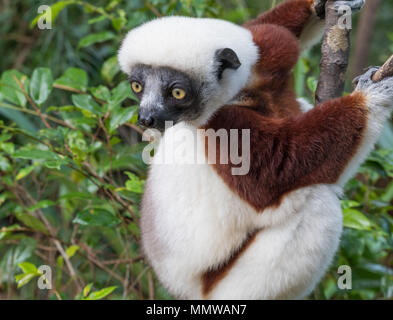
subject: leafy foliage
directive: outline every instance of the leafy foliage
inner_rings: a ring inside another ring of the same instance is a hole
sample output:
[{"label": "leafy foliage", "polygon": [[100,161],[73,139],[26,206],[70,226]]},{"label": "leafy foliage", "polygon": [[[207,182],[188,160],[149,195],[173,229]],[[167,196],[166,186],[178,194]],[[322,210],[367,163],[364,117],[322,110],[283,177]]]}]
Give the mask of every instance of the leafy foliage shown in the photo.
[{"label": "leafy foliage", "polygon": [[[52,9],[52,30],[39,30],[36,25],[42,16],[36,14],[40,1],[25,1],[15,0],[0,13],[1,29],[3,34],[23,36],[29,53],[28,58],[17,54],[23,47],[13,50],[9,49],[15,40],[0,37],[1,67],[3,71],[0,80],[0,298],[51,299],[72,299],[91,300],[107,298],[118,299],[171,298],[160,285],[141,255],[139,223],[140,214],[138,209],[146,175],[146,165],[142,162],[140,131],[136,124],[136,100],[117,64],[116,54],[120,41],[128,30],[154,17],[173,14],[223,18],[240,23],[275,5],[278,1],[199,0],[105,1],[47,1]],[[347,185],[342,203],[345,227],[340,250],[328,274],[310,298],[319,299],[372,299],[393,297],[393,216],[393,155],[390,141],[391,133],[388,128],[380,144],[385,148],[374,151],[353,180]],[[295,71],[295,83],[298,94],[312,100],[318,76],[316,72],[320,53],[315,48],[302,58]],[[337,288],[337,268],[341,265],[350,265],[353,272],[353,289],[346,291]],[[42,275],[38,267],[42,265],[49,265],[53,269],[52,290],[38,290],[36,282]],[[384,54],[372,59],[383,62],[388,55]],[[15,8],[25,13],[21,22]]]}]

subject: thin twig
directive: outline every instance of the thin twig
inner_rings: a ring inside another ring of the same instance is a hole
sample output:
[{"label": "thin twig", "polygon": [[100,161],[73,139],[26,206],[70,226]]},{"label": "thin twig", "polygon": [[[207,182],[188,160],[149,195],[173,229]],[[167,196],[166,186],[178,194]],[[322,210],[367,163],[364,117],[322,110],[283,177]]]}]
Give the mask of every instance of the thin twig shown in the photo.
[{"label": "thin twig", "polygon": [[145,4],[148,9],[154,13],[157,17],[161,17],[163,16],[149,1],[145,1]]},{"label": "thin twig", "polygon": [[32,110],[28,109],[25,109],[17,107],[1,102],[0,105],[0,107],[3,107],[9,109],[15,110],[21,112],[30,114],[35,116],[41,116],[51,121],[61,125],[69,128],[73,130],[76,130],[76,128],[70,124],[67,123],[59,119],[46,114],[42,114],[40,115],[36,112]]},{"label": "thin twig", "polygon": [[93,256],[92,251],[88,245],[83,243],[79,243],[80,247],[86,251],[87,253],[87,259],[88,259],[97,266],[101,269],[105,271],[113,277],[122,283],[123,282],[123,278],[113,271],[107,267],[100,261]]},{"label": "thin twig", "polygon": [[142,129],[134,124],[127,122],[126,121],[125,125],[131,128],[140,134],[143,135],[144,132],[143,129]]},{"label": "thin twig", "polygon": [[58,240],[57,239],[53,241],[56,247],[62,256],[70,273],[71,277],[71,278],[75,279],[75,284],[76,282],[79,291],[83,290],[82,289],[82,287],[78,280],[77,274],[76,273],[64,249]]}]

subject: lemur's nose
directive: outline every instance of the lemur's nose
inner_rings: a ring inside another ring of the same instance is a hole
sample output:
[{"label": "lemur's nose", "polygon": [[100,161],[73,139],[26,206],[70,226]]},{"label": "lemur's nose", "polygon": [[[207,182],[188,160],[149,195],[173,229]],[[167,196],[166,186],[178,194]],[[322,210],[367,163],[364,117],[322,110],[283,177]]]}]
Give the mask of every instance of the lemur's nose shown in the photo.
[{"label": "lemur's nose", "polygon": [[143,114],[142,112],[138,112],[138,123],[143,126],[148,127],[152,127],[154,126],[156,121],[154,117],[152,115],[148,114]]}]

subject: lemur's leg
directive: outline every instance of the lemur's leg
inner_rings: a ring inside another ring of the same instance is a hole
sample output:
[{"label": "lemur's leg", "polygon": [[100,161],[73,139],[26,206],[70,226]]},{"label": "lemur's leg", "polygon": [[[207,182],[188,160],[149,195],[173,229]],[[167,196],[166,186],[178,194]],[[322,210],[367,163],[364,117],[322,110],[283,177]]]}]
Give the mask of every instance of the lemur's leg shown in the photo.
[{"label": "lemur's leg", "polygon": [[231,189],[235,190],[242,198],[260,212],[267,207],[279,204],[283,195],[300,188],[317,184],[337,184],[343,186],[371,150],[392,110],[393,102],[393,77],[385,79],[377,83],[372,82],[371,77],[376,68],[369,70],[366,74],[360,77],[356,91],[350,95],[324,103],[299,116],[281,119],[266,118],[243,108],[229,107],[221,112],[220,116],[210,122],[208,127],[218,130],[225,124],[224,129],[233,129],[250,128],[250,166],[248,175],[232,176],[232,165],[214,165],[218,173]]},{"label": "lemur's leg", "polygon": [[[260,15],[259,17],[245,24],[245,27],[249,27],[261,24],[273,24],[285,27],[293,33],[299,39],[301,48],[306,49],[317,43],[322,38],[324,27],[324,23],[325,5],[327,0],[288,0],[269,11]],[[366,0],[347,0],[345,1],[337,1],[336,7],[337,11],[340,6],[345,5],[351,8],[354,12],[362,8]]]}]

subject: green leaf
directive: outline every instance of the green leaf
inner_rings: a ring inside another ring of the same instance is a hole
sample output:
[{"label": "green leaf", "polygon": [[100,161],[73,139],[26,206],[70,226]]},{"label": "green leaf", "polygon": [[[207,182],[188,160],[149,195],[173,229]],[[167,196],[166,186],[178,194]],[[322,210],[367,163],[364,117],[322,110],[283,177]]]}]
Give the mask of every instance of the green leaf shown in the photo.
[{"label": "green leaf", "polygon": [[101,85],[97,87],[90,88],[90,92],[92,93],[94,97],[101,100],[108,101],[110,100],[111,96],[110,92],[108,88],[102,85]]},{"label": "green leaf", "polygon": [[1,142],[0,145],[0,151],[3,151],[8,154],[12,154],[14,153],[14,149],[15,145],[13,143],[5,142]]},{"label": "green leaf", "polygon": [[1,131],[0,138],[0,143],[3,142],[5,142],[11,139],[13,136],[12,134],[4,131],[2,133]]},{"label": "green leaf", "polygon": [[24,178],[30,174],[34,169],[36,167],[35,165],[31,165],[21,169],[16,176],[15,180],[17,181]]},{"label": "green leaf", "polygon": [[[48,22],[52,23],[54,22],[58,14],[67,6],[76,2],[72,0],[68,0],[66,1],[59,1],[54,4],[51,6],[50,7],[50,14],[47,15],[49,21],[46,22],[50,23]],[[40,18],[46,15],[46,12],[42,12],[44,13],[40,14],[34,18],[30,24],[30,28],[32,28],[36,25]]]},{"label": "green leaf", "polygon": [[16,212],[15,214],[16,218],[20,221],[26,226],[34,230],[40,231],[46,234],[48,234],[48,231],[44,224],[38,219],[32,215],[19,212]]},{"label": "green leaf", "polygon": [[117,12],[119,16],[116,18],[112,19],[112,26],[116,29],[114,30],[119,31],[123,29],[127,22],[126,15],[125,11],[122,9],[118,9]]},{"label": "green leaf", "polygon": [[144,181],[139,179],[136,175],[130,172],[125,172],[129,178],[125,185],[127,190],[132,192],[139,193],[143,193],[144,183]]},{"label": "green leaf", "polygon": [[92,194],[88,193],[76,192],[73,192],[66,194],[60,197],[59,200],[64,200],[79,199],[83,199],[90,200],[95,198]]},{"label": "green leaf", "polygon": [[35,265],[29,262],[21,262],[23,263],[19,263],[18,265],[21,269],[23,273],[38,273],[38,271]]},{"label": "green leaf", "polygon": [[104,32],[90,34],[84,37],[80,40],[78,45],[78,49],[80,48],[89,46],[95,43],[100,43],[105,41],[110,40],[115,38],[115,34],[109,31],[102,31]]},{"label": "green leaf", "polygon": [[14,158],[19,158],[33,160],[62,160],[62,158],[57,154],[49,150],[29,149],[20,149],[13,153]]},{"label": "green leaf", "polygon": [[88,20],[88,24],[92,24],[103,21],[104,20],[108,19],[108,17],[103,15],[96,17]]},{"label": "green leaf", "polygon": [[40,274],[32,273],[24,274],[26,273],[22,274],[20,274],[15,276],[15,279],[18,285],[17,284],[17,288],[19,288],[25,285],[33,279],[33,278],[38,276]]},{"label": "green leaf", "polygon": [[44,162],[44,166],[50,169],[52,169],[61,170],[61,166],[62,164],[66,164],[68,162],[65,160],[47,160]]},{"label": "green leaf", "polygon": [[[0,171],[6,172],[8,171],[12,171],[12,167],[9,161],[6,157],[0,156]],[[1,151],[1,147],[0,149]]]},{"label": "green leaf", "polygon": [[68,128],[64,128],[64,127],[59,126],[53,129],[42,129],[39,131],[40,137],[41,138],[46,138],[50,140],[54,141],[62,145],[64,144],[64,138],[66,134],[69,130]]},{"label": "green leaf", "polygon": [[341,207],[344,209],[351,208],[355,208],[360,206],[362,205],[358,202],[353,200],[341,200],[340,203],[341,203]]},{"label": "green leaf", "polygon": [[111,114],[111,115],[109,128],[111,133],[112,132],[118,128],[118,127],[127,122],[131,119],[136,111],[137,107],[131,107],[127,108],[119,108]]},{"label": "green leaf", "polygon": [[120,221],[115,215],[108,211],[101,209],[88,209],[78,213],[72,222],[79,224],[87,226],[99,226],[112,227],[118,224]]},{"label": "green leaf", "polygon": [[103,114],[104,109],[99,106],[90,95],[84,94],[80,94],[76,95],[72,95],[72,100],[74,105],[80,109],[84,111],[88,111],[90,113],[94,115],[98,115],[99,116]]},{"label": "green leaf", "polygon": [[313,93],[315,93],[317,88],[318,82],[318,80],[314,77],[311,77],[307,78],[307,83],[309,90]]},{"label": "green leaf", "polygon": [[84,70],[77,68],[68,68],[64,74],[54,82],[54,84],[63,88],[67,90],[68,89],[72,89],[79,90],[83,92],[86,92],[88,83],[88,78],[86,73]]},{"label": "green leaf", "polygon": [[391,181],[387,187],[386,187],[384,192],[383,193],[381,197],[381,200],[387,203],[389,203],[393,198],[393,180],[392,183]]},{"label": "green leaf", "polygon": [[93,283],[90,283],[86,285],[83,289],[83,297],[88,297],[86,296],[90,293]]},{"label": "green leaf", "polygon": [[51,206],[55,206],[56,204],[56,202],[49,200],[41,200],[34,205],[29,207],[28,210],[29,211],[34,211],[38,209],[43,209]]},{"label": "green leaf", "polygon": [[[0,115],[1,115],[10,120],[16,123],[19,128],[23,128],[26,132],[31,133],[36,133],[37,129],[30,119],[22,112],[17,110],[13,110],[2,108],[1,102],[0,104]],[[1,88],[1,83],[0,85],[0,90]]]},{"label": "green leaf", "polygon": [[135,98],[131,90],[129,83],[126,81],[122,81],[117,87],[112,90],[112,96],[110,100],[111,105],[116,105],[121,103],[122,102],[127,98]]},{"label": "green leaf", "polygon": [[112,84],[112,81],[116,75],[120,70],[117,59],[117,56],[112,56],[112,57],[105,61],[101,69],[101,76],[105,82],[106,81],[108,84]]},{"label": "green leaf", "polygon": [[345,227],[354,229],[363,230],[371,230],[372,225],[369,219],[360,212],[354,209],[349,208],[343,210],[343,214],[344,220],[343,222]]},{"label": "green leaf", "polygon": [[88,146],[86,141],[83,137],[83,134],[79,131],[75,130],[77,131],[72,131],[68,133],[67,138],[67,142],[69,146],[71,151],[72,151],[74,160],[78,162],[84,161],[86,159],[88,152]]},{"label": "green leaf", "polygon": [[64,258],[60,255],[59,255],[56,261],[56,285],[58,288],[61,284],[61,280],[63,272],[62,273],[64,264]]},{"label": "green leaf", "polygon": [[6,99],[10,102],[21,107],[25,107],[27,101],[26,97],[15,79],[16,77],[23,86],[26,91],[28,90],[28,77],[16,70],[8,70],[3,73],[0,82],[0,92],[3,96]]},{"label": "green leaf", "polygon": [[95,292],[90,293],[89,296],[84,299],[85,300],[97,300],[102,299],[114,291],[117,287],[115,286],[110,286],[112,287],[108,287]]},{"label": "green leaf", "polygon": [[30,88],[29,93],[31,97],[36,104],[40,105],[46,101],[50,94],[52,90],[53,80],[52,74],[50,69],[46,68],[36,68],[33,73],[30,82]]},{"label": "green leaf", "polygon": [[69,247],[66,250],[66,254],[68,258],[70,258],[78,251],[80,247],[77,245],[73,245]]}]

